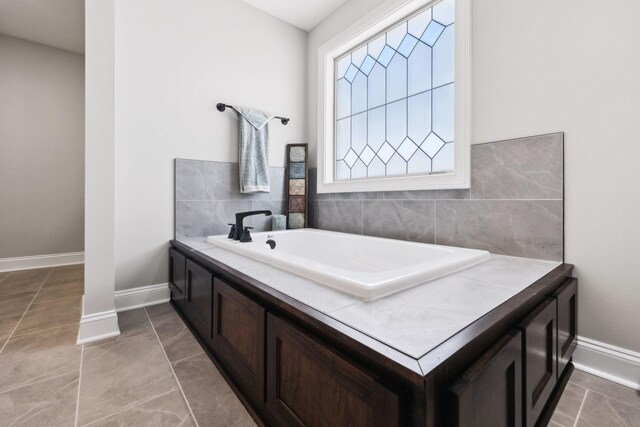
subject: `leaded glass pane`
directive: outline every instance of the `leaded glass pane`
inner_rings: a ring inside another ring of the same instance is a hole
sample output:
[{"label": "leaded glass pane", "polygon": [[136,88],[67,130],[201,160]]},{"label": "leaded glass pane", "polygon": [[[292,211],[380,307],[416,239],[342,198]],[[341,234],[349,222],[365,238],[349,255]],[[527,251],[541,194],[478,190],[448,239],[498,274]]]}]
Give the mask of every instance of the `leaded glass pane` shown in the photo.
[{"label": "leaded glass pane", "polygon": [[433,48],[433,60],[434,64],[433,71],[433,86],[435,87],[454,82],[454,24],[445,29]]},{"label": "leaded glass pane", "polygon": [[417,44],[408,60],[408,94],[411,95],[429,90],[431,87],[431,75],[432,49],[424,43],[420,41]]},{"label": "leaded glass pane", "polygon": [[406,136],[406,122],[407,124],[406,111],[407,104],[406,100],[401,100],[387,105],[386,124],[386,140],[396,149],[398,148]]},{"label": "leaded glass pane", "polygon": [[419,144],[427,137],[431,130],[431,91],[408,97],[408,136],[415,142]]},{"label": "leaded glass pane", "polygon": [[432,127],[434,132],[442,139],[446,142],[452,142],[454,139],[454,85],[450,84],[433,90],[433,120]]},{"label": "leaded glass pane", "polygon": [[354,114],[360,113],[367,110],[367,77],[362,72],[358,72],[356,77],[353,82],[351,86],[351,100],[352,104],[351,109],[351,113]]},{"label": "leaded glass pane", "polygon": [[351,131],[351,118],[349,117],[344,119],[337,121],[336,128],[336,150],[335,154],[337,159],[343,159],[347,152],[350,147]]},{"label": "leaded glass pane", "polygon": [[387,102],[391,102],[403,98],[407,97],[407,85],[406,81],[407,77],[407,59],[400,54],[396,54],[387,68],[386,85],[387,83]]},{"label": "leaded glass pane", "polygon": [[335,66],[336,128],[335,142],[336,180],[343,180],[414,174],[424,174],[453,170],[454,162],[455,26],[455,0],[443,0],[431,8],[426,9],[392,27],[387,31],[336,60]]}]

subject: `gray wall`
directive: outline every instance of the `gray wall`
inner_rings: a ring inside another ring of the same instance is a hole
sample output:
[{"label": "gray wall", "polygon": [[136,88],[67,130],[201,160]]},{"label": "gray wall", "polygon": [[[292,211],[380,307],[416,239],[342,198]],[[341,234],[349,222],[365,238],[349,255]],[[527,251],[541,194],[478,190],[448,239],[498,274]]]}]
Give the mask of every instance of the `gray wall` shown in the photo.
[{"label": "gray wall", "polygon": [[74,53],[6,36],[0,35],[0,200],[0,258],[15,257],[83,251],[84,213],[84,56]]},{"label": "gray wall", "polygon": [[[310,223],[321,229],[414,241],[489,250],[493,253],[559,261],[563,259],[563,134],[557,133],[548,135],[477,145],[471,147],[471,189],[392,192],[312,194],[309,209]],[[315,189],[315,169],[312,169],[310,187]]]},{"label": "gray wall", "polygon": [[[235,212],[255,210],[271,210],[274,215],[284,213],[286,203],[284,167],[270,167],[271,193],[245,194],[240,193],[239,178],[239,167],[237,163],[176,159],[175,164],[175,238],[184,238],[209,236],[229,233],[229,223],[235,222]],[[271,231],[271,218],[261,215],[244,219],[244,225],[255,227],[255,231]]]}]

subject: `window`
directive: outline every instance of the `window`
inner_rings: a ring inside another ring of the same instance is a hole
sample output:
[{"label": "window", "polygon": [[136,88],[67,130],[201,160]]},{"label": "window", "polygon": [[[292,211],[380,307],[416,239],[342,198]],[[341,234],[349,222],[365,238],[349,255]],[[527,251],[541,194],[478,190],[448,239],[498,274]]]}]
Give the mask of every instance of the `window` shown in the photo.
[{"label": "window", "polygon": [[324,122],[319,126],[318,192],[396,190],[439,188],[463,188],[469,186],[469,153],[468,126],[469,110],[467,58],[468,46],[468,0],[443,0],[438,2],[412,1],[392,12],[376,11],[364,21],[378,21],[362,29],[354,28],[357,35],[333,42],[320,50],[320,64],[324,93],[322,109]]}]

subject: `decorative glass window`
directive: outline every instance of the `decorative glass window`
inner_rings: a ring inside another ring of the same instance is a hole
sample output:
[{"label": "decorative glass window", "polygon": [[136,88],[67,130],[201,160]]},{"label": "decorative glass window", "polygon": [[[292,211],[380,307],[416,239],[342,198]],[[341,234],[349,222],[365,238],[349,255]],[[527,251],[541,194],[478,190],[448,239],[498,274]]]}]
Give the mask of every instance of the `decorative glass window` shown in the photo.
[{"label": "decorative glass window", "polygon": [[[467,29],[457,32],[456,9],[462,6],[467,12],[466,0],[443,0],[438,2],[412,2],[331,51],[322,53],[325,70],[324,124],[319,131],[319,192],[344,191],[370,191],[392,189],[455,188],[468,187],[468,86],[465,56],[458,53],[466,46]],[[388,22],[392,17],[395,21],[381,28],[381,22]],[[467,21],[465,13],[461,13],[462,20]],[[461,34],[464,42],[456,42]],[[363,41],[363,34],[370,34]],[[415,10],[405,11],[409,6]],[[416,11],[416,3],[421,3]]]}]

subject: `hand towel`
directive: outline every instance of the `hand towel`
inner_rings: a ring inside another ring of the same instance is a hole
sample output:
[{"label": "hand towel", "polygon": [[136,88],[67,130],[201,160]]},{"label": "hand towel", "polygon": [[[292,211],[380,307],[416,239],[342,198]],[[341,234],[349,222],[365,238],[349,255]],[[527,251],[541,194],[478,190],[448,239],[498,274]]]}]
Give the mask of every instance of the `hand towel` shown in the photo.
[{"label": "hand towel", "polygon": [[241,193],[266,193],[270,192],[270,187],[268,157],[269,128],[268,123],[274,116],[268,113],[253,109],[244,107],[235,107],[239,114],[239,156],[240,178],[240,189]]}]

